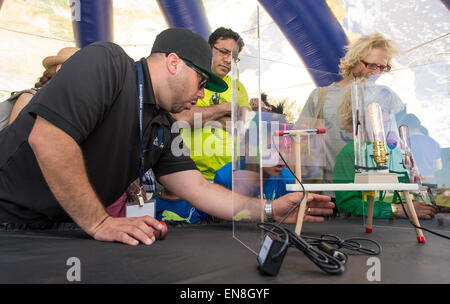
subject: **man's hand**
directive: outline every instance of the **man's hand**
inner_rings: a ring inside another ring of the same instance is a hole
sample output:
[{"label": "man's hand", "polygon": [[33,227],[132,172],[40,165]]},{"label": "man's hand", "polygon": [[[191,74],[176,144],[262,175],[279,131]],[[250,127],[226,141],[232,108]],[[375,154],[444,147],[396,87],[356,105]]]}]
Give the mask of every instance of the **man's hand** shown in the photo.
[{"label": "man's hand", "polygon": [[[309,211],[305,213],[304,222],[323,222],[324,218],[321,216],[328,215],[332,215],[335,204],[332,202],[330,197],[316,194],[309,193],[307,201],[307,211],[309,208]],[[273,202],[273,207],[274,219],[277,221],[281,220],[288,211],[297,203],[302,199],[303,194],[300,192],[296,192],[294,193],[290,193],[283,196]],[[284,223],[296,223],[298,211],[298,207],[295,212],[291,213]]]},{"label": "man's hand", "polygon": [[119,242],[134,246],[138,245],[139,241],[144,244],[149,245],[155,241],[155,235],[154,231],[164,229],[161,223],[155,219],[149,216],[145,216],[134,218],[116,218],[108,216],[97,228],[93,234],[94,239],[102,241]]},{"label": "man's hand", "polygon": [[137,245],[140,241],[145,244],[151,244],[155,241],[154,230],[162,230],[162,225],[155,219],[150,217],[128,218],[115,218],[109,217],[89,182],[80,148],[73,138],[60,129],[38,116],[29,137],[29,141],[46,181],[55,197],[63,208],[82,229],[97,240],[122,242],[131,245]]},{"label": "man's hand", "polygon": [[[417,214],[418,218],[423,219],[432,219],[434,216],[438,211],[437,207],[428,203],[422,202],[413,202],[414,207]],[[399,204],[398,209],[397,217],[406,218],[406,216],[402,208]]]}]

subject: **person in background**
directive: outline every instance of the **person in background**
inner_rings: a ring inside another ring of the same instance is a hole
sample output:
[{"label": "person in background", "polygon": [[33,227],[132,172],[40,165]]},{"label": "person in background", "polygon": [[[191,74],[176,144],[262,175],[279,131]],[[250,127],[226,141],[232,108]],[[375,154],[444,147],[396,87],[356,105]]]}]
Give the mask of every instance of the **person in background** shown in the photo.
[{"label": "person in background", "polygon": [[[349,132],[341,128],[338,110],[339,103],[344,100],[350,100],[350,94],[349,85],[355,79],[362,78],[366,79],[374,75],[390,71],[392,58],[397,52],[397,47],[394,42],[386,38],[381,33],[374,33],[369,35],[363,35],[348,45],[345,56],[341,59],[339,67],[342,80],[334,83],[326,87],[320,87],[313,90],[310,95],[301,113],[296,125],[301,126],[305,125],[309,128],[315,128],[319,127],[326,128],[326,134],[323,135],[324,143],[324,159],[319,161],[320,172],[311,178],[322,180],[326,183],[331,183],[333,180],[333,170],[335,163],[336,156],[346,143],[351,140],[353,135]],[[402,108],[404,106],[398,97],[396,101]],[[323,193],[333,197],[335,193]],[[302,174],[308,175],[302,169]],[[351,112],[345,114],[351,116]]]},{"label": "person in background", "polygon": [[261,111],[268,112],[276,112],[282,114],[280,111],[279,107],[275,108],[270,104],[268,103],[267,98],[267,94],[265,93],[261,93],[261,98],[251,98],[250,101],[250,105],[253,111],[258,111],[260,101],[261,99]]},{"label": "person in background", "polygon": [[[211,182],[214,179],[215,171],[227,163],[231,161],[231,134],[226,130],[227,122],[231,122],[231,104],[232,100],[231,89],[232,77],[228,75],[231,70],[232,61],[237,63],[240,60],[238,56],[244,46],[244,42],[239,34],[228,28],[219,27],[209,36],[208,41],[213,54],[211,70],[216,75],[228,84],[228,89],[224,92],[218,92],[206,89],[204,98],[199,99],[196,106],[192,107],[189,111],[185,111],[173,115],[177,120],[187,122],[189,127],[182,130],[183,141],[190,150],[190,156],[204,177]],[[235,97],[240,108],[245,108],[250,110],[249,98],[245,87],[241,82],[237,81],[235,91]],[[196,116],[201,118],[201,124],[195,124],[194,118]]]},{"label": "person in background", "polygon": [[18,115],[36,93],[38,89],[48,82],[61,67],[64,62],[76,52],[80,49],[79,48],[73,47],[65,47],[60,50],[57,55],[45,57],[41,64],[44,66],[45,70],[33,88],[16,92],[12,92],[10,97],[5,101],[0,104],[0,131],[15,120]]},{"label": "person in background", "polygon": [[411,146],[412,153],[420,174],[425,180],[432,181],[435,175],[435,172],[441,170],[443,166],[442,161],[439,143],[429,136],[426,128],[422,126],[420,121],[415,114],[407,114],[402,121],[402,125],[408,126],[410,135],[409,139]]},{"label": "person in background", "polygon": [[[241,157],[235,171],[233,171],[233,163],[229,162],[217,171],[214,179],[214,183],[219,184],[231,190],[233,177],[235,178],[235,191],[241,194],[256,197],[260,197],[260,162],[262,162],[262,191],[264,199],[274,200],[288,193],[285,185],[294,183],[294,176],[286,167],[278,153],[282,153],[284,159],[287,159],[286,151],[292,143],[291,138],[287,137],[283,138],[289,142],[279,141],[272,146],[272,140],[282,138],[269,136],[265,138],[267,144],[268,157],[263,157],[261,160],[246,156]],[[261,100],[266,108],[261,115],[262,122],[267,124],[267,134],[273,134],[270,123],[277,122],[279,128],[287,124],[285,115],[283,114],[284,108],[283,104],[275,106],[271,105],[267,100],[267,94],[261,93]],[[244,141],[241,145],[245,145],[247,150],[247,146],[251,144],[249,136],[249,131],[243,139]],[[253,108],[256,112],[259,106]],[[277,145],[276,149],[274,145]]]}]

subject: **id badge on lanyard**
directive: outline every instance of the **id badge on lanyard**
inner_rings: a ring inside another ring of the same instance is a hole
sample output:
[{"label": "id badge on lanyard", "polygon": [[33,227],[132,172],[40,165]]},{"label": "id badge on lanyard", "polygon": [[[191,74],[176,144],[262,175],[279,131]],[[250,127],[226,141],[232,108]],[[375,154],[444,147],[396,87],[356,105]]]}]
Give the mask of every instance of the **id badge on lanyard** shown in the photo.
[{"label": "id badge on lanyard", "polygon": [[[134,217],[147,216],[155,217],[155,199],[152,192],[150,199],[145,200],[146,193],[143,185],[144,165],[144,159],[146,150],[144,149],[143,140],[143,94],[144,86],[142,64],[139,60],[136,63],[138,75],[139,108],[138,106],[139,114],[139,132],[140,137],[139,154],[139,193],[137,193],[138,201],[136,202],[131,202],[126,204],[126,217]],[[157,147],[163,147],[162,141],[162,137],[163,133],[162,126],[158,129],[157,142]]]}]

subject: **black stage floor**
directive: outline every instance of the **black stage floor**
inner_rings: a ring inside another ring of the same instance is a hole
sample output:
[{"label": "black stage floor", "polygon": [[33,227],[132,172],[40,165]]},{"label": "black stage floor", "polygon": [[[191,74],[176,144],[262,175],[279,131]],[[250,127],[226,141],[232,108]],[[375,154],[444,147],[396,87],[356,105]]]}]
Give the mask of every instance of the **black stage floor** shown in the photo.
[{"label": "black stage floor", "polygon": [[340,275],[329,275],[323,272],[298,250],[289,248],[278,277],[262,276],[257,269],[256,254],[240,242],[258,237],[253,224],[238,224],[233,238],[233,223],[222,223],[195,225],[169,226],[168,237],[150,246],[141,245],[134,247],[121,244],[95,241],[80,230],[56,231],[34,231],[0,232],[0,283],[71,283],[67,275],[75,264],[67,263],[70,257],[78,258],[80,283],[207,283],[245,283],[252,284],[267,283],[271,284],[286,283],[356,283],[360,284],[375,283],[450,283],[450,241],[425,232],[426,244],[417,243],[415,232],[408,222],[395,222],[396,227],[387,221],[377,221],[372,234],[365,234],[361,218],[329,219],[323,224],[304,223],[303,235],[318,236],[323,233],[334,233],[342,238],[357,237],[368,237],[379,242],[382,246],[382,253],[378,256],[380,263],[380,281],[370,281],[367,276],[373,264],[367,262],[370,256],[358,253],[350,253],[345,272]]}]

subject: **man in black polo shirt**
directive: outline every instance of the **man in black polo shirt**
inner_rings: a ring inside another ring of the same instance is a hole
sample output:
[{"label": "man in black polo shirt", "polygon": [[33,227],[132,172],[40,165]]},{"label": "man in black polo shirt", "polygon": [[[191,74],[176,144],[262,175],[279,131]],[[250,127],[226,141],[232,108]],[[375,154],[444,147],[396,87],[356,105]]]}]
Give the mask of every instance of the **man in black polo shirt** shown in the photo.
[{"label": "man in black polo shirt", "polygon": [[[150,57],[141,59],[137,64],[118,46],[112,43],[95,43],[84,48],[69,59],[51,81],[38,92],[12,125],[0,132],[0,225],[25,225],[38,228],[57,222],[75,221],[82,229],[97,240],[117,241],[136,246],[140,242],[150,245],[155,240],[153,231],[163,229],[159,222],[148,216],[133,218],[113,218],[106,213],[105,207],[111,205],[139,175],[139,169],[144,172],[152,168],[160,182],[172,192],[193,204],[197,208],[214,216],[225,219],[232,219],[231,192],[220,186],[211,184],[203,178],[189,157],[175,157],[172,151],[172,140],[179,134],[172,134],[170,130],[173,119],[167,112],[177,113],[192,107],[198,98],[204,98],[204,87],[219,92],[227,90],[227,85],[211,72],[211,49],[202,37],[185,29],[167,29],[157,36]],[[280,218],[301,198],[301,194],[295,193],[274,201],[273,217]],[[318,211],[314,214],[331,214],[333,206],[328,197],[311,195],[309,206]],[[235,202],[235,208],[259,209],[259,200],[241,196]],[[142,81],[138,79],[139,62],[142,69]],[[291,222],[295,220],[294,213],[290,218]],[[321,220],[310,216],[310,220]],[[259,216],[254,212],[255,219]]]}]

